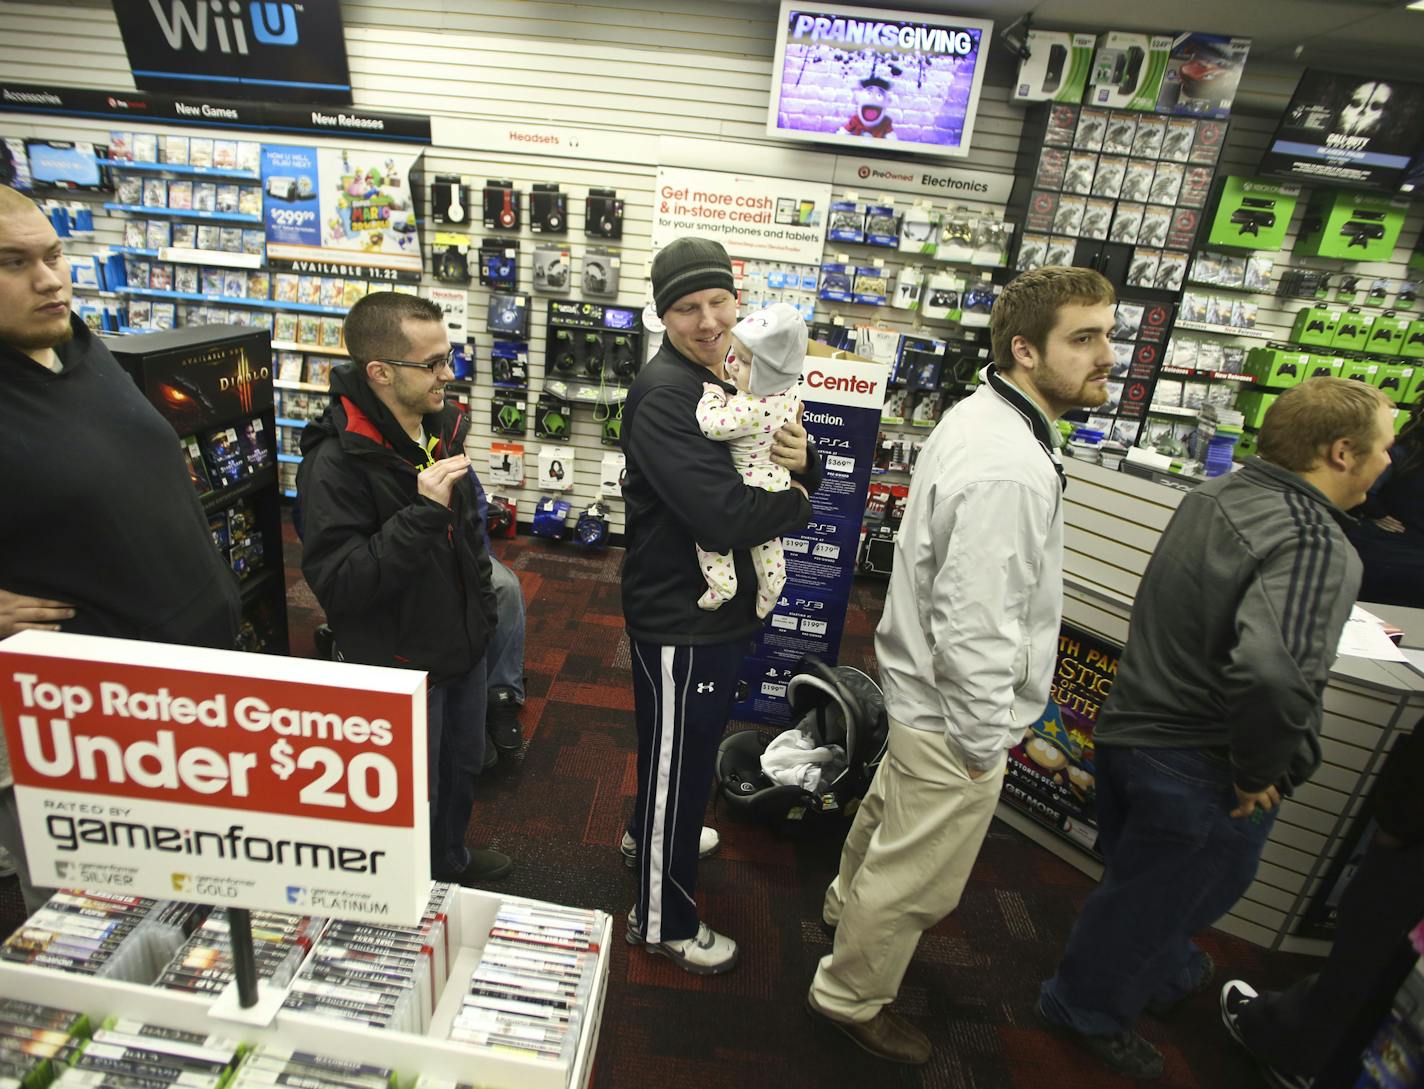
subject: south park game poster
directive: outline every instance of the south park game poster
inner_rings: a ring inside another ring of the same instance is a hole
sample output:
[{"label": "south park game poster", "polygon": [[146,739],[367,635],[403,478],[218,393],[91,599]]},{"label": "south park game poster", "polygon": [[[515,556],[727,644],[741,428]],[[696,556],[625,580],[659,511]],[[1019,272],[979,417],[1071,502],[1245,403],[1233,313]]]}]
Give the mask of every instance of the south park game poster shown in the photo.
[{"label": "south park game poster", "polygon": [[1094,724],[1116,677],[1121,648],[1066,623],[1061,625],[1056,666],[1048,705],[1023,742],[1010,751],[1003,791],[1005,801],[1091,852],[1096,841]]}]

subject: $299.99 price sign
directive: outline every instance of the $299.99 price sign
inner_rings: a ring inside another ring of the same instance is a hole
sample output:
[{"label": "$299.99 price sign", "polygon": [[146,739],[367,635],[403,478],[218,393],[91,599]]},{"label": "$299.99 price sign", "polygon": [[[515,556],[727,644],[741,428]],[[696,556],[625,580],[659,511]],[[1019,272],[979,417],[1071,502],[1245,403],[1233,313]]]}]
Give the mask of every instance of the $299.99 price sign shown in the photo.
[{"label": "$299.99 price sign", "polygon": [[312,662],[29,631],[0,644],[0,702],[32,873],[37,884],[121,889],[141,895],[395,921],[419,910],[424,894],[405,894],[428,879],[423,675],[410,671]]}]

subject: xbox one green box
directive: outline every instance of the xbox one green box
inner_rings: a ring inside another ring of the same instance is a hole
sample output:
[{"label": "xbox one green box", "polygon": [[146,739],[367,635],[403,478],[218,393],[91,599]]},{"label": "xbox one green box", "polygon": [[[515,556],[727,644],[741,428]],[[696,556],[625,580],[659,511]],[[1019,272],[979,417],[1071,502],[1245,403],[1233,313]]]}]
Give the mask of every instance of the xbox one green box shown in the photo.
[{"label": "xbox one green box", "polygon": [[1300,186],[1294,183],[1269,181],[1228,175],[1224,182],[1208,237],[1209,244],[1256,250],[1275,251],[1282,248],[1300,194]]},{"label": "xbox one green box", "polygon": [[1293,253],[1309,256],[1331,257],[1355,261],[1387,260],[1392,256],[1402,228],[1408,204],[1407,199],[1341,190],[1320,190],[1313,195],[1308,205]]}]

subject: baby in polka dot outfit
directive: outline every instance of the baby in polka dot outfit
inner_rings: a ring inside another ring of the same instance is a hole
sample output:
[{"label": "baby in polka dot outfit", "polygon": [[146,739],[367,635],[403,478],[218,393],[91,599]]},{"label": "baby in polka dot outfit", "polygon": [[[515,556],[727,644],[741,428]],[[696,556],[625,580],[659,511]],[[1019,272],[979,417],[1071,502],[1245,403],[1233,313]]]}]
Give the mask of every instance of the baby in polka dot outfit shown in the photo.
[{"label": "baby in polka dot outfit", "polygon": [[[726,366],[739,392],[730,395],[719,384],[705,383],[696,418],[703,433],[708,438],[729,443],[734,466],[747,484],[770,491],[787,490],[791,479],[788,470],[774,463],[770,457],[776,431],[797,416],[800,400],[791,392],[801,373],[808,337],[805,321],[795,308],[781,302],[744,318],[731,332],[733,353]],[[787,578],[781,539],[775,538],[750,549],[756,568],[757,587],[756,612],[763,619],[773,610]],[[698,560],[708,587],[697,603],[703,610],[714,611],[737,594],[737,577],[732,554],[708,552],[697,548]]]}]

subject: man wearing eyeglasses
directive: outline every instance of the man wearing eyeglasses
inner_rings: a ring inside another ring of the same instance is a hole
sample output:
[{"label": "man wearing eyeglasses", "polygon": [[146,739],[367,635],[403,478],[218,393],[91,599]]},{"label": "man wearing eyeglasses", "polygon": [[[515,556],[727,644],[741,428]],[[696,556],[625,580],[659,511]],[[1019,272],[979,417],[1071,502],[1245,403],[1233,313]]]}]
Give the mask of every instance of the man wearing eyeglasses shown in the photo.
[{"label": "man wearing eyeglasses", "polygon": [[452,355],[442,310],[428,299],[392,292],[373,292],[356,303],[345,318],[344,335],[351,362],[332,369],[329,409],[303,431],[297,489],[303,516],[303,571],[332,628],[342,660],[424,670],[429,674],[428,739],[432,876],[467,886],[503,876],[513,868],[510,859],[495,850],[469,848],[465,843],[485,742],[486,680],[484,657],[496,624],[491,569],[470,463],[463,451],[470,424],[461,406],[445,400]]}]

